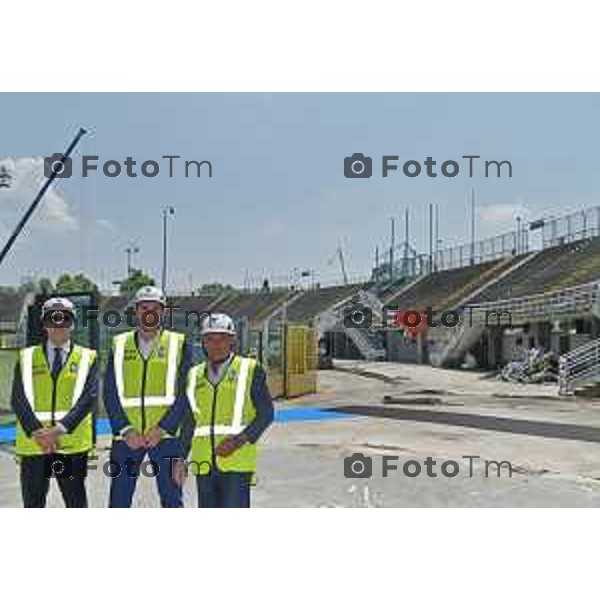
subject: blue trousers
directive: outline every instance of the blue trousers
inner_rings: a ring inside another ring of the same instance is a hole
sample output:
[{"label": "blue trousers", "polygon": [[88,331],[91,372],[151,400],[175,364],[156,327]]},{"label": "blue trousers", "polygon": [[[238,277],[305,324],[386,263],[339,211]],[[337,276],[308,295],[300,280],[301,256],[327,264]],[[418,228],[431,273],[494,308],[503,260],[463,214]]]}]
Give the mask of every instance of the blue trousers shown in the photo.
[{"label": "blue trousers", "polygon": [[114,441],[111,451],[111,480],[109,504],[109,508],[131,508],[132,501],[140,471],[143,476],[155,476],[162,508],[183,508],[182,490],[173,479],[171,475],[172,461],[180,455],[180,443],[178,439],[168,438],[160,442],[155,448],[149,449],[131,450],[124,441]]},{"label": "blue trousers", "polygon": [[198,493],[198,504],[199,508],[250,508],[250,489],[252,473],[240,472],[222,472],[214,471],[210,474],[197,476],[196,478]]}]

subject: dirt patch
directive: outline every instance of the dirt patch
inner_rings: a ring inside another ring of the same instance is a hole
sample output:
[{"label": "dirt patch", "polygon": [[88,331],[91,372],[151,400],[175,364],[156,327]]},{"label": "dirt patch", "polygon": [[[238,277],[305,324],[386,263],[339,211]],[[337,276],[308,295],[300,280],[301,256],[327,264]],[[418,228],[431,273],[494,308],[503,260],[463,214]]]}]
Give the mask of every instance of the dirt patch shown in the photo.
[{"label": "dirt patch", "polygon": [[397,396],[383,395],[383,404],[390,405],[438,405],[442,404],[442,398],[435,396]]}]

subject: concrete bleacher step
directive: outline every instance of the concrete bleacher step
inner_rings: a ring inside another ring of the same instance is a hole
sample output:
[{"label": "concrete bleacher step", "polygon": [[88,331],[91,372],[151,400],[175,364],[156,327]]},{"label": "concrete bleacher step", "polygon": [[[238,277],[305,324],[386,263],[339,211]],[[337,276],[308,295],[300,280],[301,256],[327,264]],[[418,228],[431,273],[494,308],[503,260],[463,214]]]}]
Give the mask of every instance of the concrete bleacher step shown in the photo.
[{"label": "concrete bleacher step", "polygon": [[600,279],[600,238],[594,238],[574,241],[565,244],[544,249],[535,253],[531,263],[513,271],[509,277],[502,278],[501,283],[489,287],[484,292],[473,299],[474,303],[490,302],[525,297],[541,292],[547,292],[569,287],[577,286]]}]

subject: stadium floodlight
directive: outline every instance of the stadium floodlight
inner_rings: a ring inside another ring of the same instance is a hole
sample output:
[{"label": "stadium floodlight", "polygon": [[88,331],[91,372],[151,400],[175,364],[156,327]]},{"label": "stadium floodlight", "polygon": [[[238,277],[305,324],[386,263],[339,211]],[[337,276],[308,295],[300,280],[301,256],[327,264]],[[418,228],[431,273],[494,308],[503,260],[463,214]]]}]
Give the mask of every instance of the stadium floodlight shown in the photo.
[{"label": "stadium floodlight", "polygon": [[167,293],[167,261],[168,239],[167,221],[168,217],[175,215],[175,208],[172,206],[168,206],[163,209],[162,217],[163,227],[163,258],[162,265],[161,284],[164,295]]}]

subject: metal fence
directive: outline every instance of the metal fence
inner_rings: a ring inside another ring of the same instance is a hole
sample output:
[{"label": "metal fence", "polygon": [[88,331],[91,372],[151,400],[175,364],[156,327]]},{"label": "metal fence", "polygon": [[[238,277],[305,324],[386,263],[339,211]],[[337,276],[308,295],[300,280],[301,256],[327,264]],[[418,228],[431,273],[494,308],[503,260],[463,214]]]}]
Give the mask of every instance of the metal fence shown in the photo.
[{"label": "metal fence", "polygon": [[[543,249],[593,237],[600,236],[600,206],[577,211],[565,216],[544,218],[522,223],[513,231],[468,243],[437,250],[430,255],[426,253],[405,256],[400,246],[396,248],[393,272],[389,267],[389,261],[377,266],[373,271],[373,279],[378,283],[394,281],[406,276],[415,277],[427,273],[464,267],[527,253],[530,249],[530,231],[542,230],[542,245]],[[390,255],[388,250],[383,256]]]},{"label": "metal fence", "polygon": [[265,322],[260,332],[255,332],[258,342],[258,358],[266,369],[269,388],[272,396],[278,398],[282,397],[288,398],[316,392],[317,386],[318,353],[317,332],[314,327],[303,325],[291,325],[286,322],[282,312],[278,312]]},{"label": "metal fence", "polygon": [[518,231],[513,231],[473,242],[437,250],[430,255],[425,253],[408,256],[404,256],[398,251],[395,255],[400,257],[394,260],[393,273],[389,267],[389,261],[380,265],[373,270],[373,279],[380,287],[402,279],[412,279],[433,272],[454,269],[483,263],[527,253],[529,249],[529,230],[523,227]]},{"label": "metal fence", "polygon": [[593,207],[578,211],[562,217],[540,220],[540,227],[543,228],[542,237],[543,248],[546,248],[593,237],[600,235],[600,207]]},{"label": "metal fence", "polygon": [[[469,304],[464,307],[466,314],[465,319],[479,323],[483,321],[493,324],[498,317],[509,320],[513,324],[517,324],[536,321],[580,316],[590,314],[598,305],[599,292],[598,281],[578,286],[522,297],[477,304]],[[503,325],[508,321],[502,320]]]},{"label": "metal fence", "polygon": [[514,231],[466,244],[439,250],[433,253],[431,264],[431,270],[436,271],[452,269],[491,261],[521,254],[528,252],[529,245],[528,232],[525,228],[518,232]]}]

